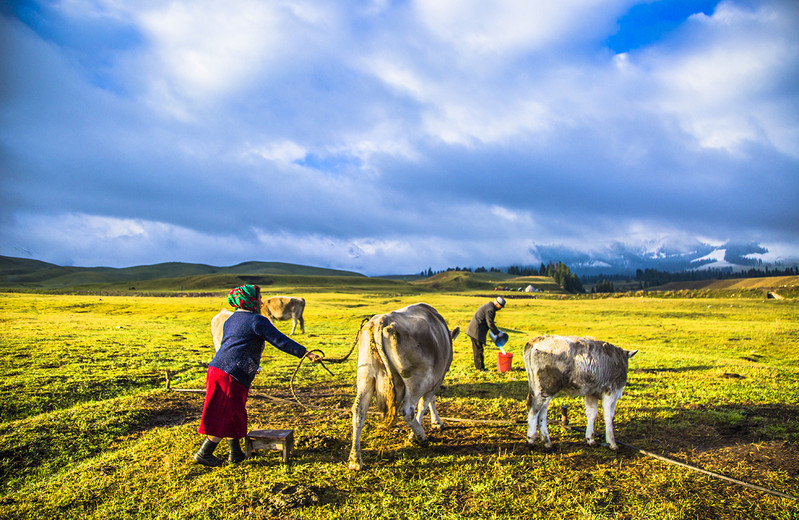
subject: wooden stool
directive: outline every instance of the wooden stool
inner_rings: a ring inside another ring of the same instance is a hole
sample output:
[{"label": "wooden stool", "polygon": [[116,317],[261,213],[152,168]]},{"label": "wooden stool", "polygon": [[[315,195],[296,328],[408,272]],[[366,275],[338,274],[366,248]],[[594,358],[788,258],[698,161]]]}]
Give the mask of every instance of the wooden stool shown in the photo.
[{"label": "wooden stool", "polygon": [[254,450],[261,449],[272,449],[282,451],[283,458],[283,462],[287,464],[292,451],[294,443],[293,430],[252,430],[247,434],[245,442],[245,454],[247,458],[251,457]]}]

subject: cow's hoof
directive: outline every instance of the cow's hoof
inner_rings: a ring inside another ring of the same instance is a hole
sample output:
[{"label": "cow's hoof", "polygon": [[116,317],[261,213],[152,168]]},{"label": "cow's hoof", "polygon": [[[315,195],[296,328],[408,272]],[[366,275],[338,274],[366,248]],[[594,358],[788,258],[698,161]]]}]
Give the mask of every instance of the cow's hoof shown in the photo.
[{"label": "cow's hoof", "polygon": [[615,444],[611,445],[609,444],[608,446],[611,450],[616,451],[618,451],[618,446]]},{"label": "cow's hoof", "polygon": [[588,445],[592,446],[596,446],[596,444],[597,444],[595,439],[587,439],[587,441]]},{"label": "cow's hoof", "polygon": [[439,424],[434,423],[432,424],[431,425],[431,429],[439,431],[444,429],[444,427],[445,427],[443,423],[437,423]]},{"label": "cow's hoof", "polygon": [[413,443],[422,447],[427,447],[429,444],[427,437],[423,438],[417,437],[415,434],[411,433],[408,438],[409,441]]},{"label": "cow's hoof", "polygon": [[358,471],[362,470],[363,469],[363,465],[361,462],[357,461],[350,461],[348,466],[349,470]]}]

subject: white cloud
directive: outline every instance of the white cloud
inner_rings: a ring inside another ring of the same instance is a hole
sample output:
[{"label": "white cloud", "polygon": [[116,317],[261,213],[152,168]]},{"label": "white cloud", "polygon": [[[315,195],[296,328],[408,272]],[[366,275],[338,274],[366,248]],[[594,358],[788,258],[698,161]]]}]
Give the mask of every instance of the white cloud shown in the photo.
[{"label": "white cloud", "polygon": [[437,38],[458,49],[461,54],[498,54],[541,50],[549,45],[557,44],[574,37],[585,37],[580,32],[586,28],[585,19],[590,18],[593,31],[611,24],[622,2],[609,3],[603,0],[565,0],[557,2],[522,0],[499,0],[492,2],[477,0],[462,1],[450,0],[418,0],[413,4],[420,20]]},{"label": "white cloud", "polygon": [[175,2],[164,4],[164,8],[140,14],[142,29],[148,36],[152,44],[154,70],[158,74],[150,80],[155,84],[163,83],[162,89],[174,92],[177,96],[203,99],[238,88],[245,82],[277,52],[281,34],[280,18],[269,4],[258,2],[241,2],[234,6],[210,1],[183,4]]},{"label": "white cloud", "polygon": [[271,143],[261,146],[248,146],[244,152],[244,158],[254,155],[269,160],[290,164],[305,157],[307,153],[306,149],[296,142],[283,140],[275,143]]},{"label": "white cloud", "polygon": [[720,3],[713,16],[697,15],[687,22],[680,37],[690,44],[671,49],[666,42],[645,61],[663,87],[663,97],[656,102],[667,113],[675,113],[684,129],[695,136],[703,146],[737,151],[744,142],[767,142],[776,145],[784,152],[799,156],[799,146],[796,138],[796,117],[791,117],[789,126],[785,124],[784,114],[793,112],[791,99],[775,97],[775,88],[779,89],[786,65],[796,68],[799,47],[794,37],[796,30],[795,19],[789,24],[766,2],[753,10],[730,2]]}]

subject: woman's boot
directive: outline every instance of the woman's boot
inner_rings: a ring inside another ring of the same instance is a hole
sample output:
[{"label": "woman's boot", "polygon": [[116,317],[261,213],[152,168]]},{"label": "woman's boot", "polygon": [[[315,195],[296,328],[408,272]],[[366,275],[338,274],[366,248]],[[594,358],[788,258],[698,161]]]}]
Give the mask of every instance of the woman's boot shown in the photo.
[{"label": "woman's boot", "polygon": [[246,456],[243,452],[240,445],[240,439],[228,439],[229,451],[229,461],[232,463],[238,463],[244,460]]},{"label": "woman's boot", "polygon": [[194,461],[200,464],[211,467],[218,467],[224,465],[224,461],[212,454],[218,444],[206,438],[199,451],[194,456]]}]

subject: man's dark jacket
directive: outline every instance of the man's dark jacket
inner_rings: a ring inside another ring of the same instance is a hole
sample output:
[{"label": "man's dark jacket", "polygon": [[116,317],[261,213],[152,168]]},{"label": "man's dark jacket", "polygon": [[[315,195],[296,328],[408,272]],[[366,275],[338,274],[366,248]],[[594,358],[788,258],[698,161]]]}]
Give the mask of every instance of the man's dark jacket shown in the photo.
[{"label": "man's dark jacket", "polygon": [[467,335],[483,344],[486,343],[487,334],[489,330],[496,335],[500,332],[494,323],[495,315],[497,310],[492,300],[478,308],[468,326],[466,332]]}]

